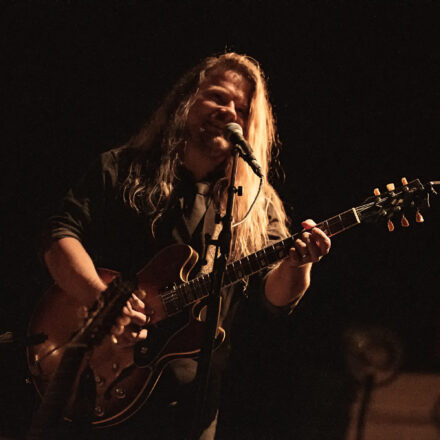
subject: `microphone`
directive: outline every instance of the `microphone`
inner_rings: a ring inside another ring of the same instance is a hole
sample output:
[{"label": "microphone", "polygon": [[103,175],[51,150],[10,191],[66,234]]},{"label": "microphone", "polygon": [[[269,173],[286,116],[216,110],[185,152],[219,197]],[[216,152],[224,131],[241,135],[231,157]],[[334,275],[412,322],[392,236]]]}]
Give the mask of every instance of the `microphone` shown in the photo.
[{"label": "microphone", "polygon": [[233,144],[240,147],[240,154],[242,158],[246,161],[253,171],[258,177],[263,178],[263,174],[259,165],[253,153],[252,147],[250,145],[245,139],[243,135],[243,131],[241,126],[236,123],[229,123],[224,126],[223,130],[223,134],[224,138]]}]

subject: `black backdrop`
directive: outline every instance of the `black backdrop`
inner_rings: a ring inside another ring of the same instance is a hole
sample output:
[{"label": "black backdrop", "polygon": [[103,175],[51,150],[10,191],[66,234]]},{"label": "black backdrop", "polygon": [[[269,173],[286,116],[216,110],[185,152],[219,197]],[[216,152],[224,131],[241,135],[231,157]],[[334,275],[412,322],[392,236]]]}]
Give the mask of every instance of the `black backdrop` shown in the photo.
[{"label": "black backdrop", "polygon": [[[440,179],[439,154],[439,8],[435,2],[323,2],[207,1],[203,3],[187,1],[112,2],[79,6],[72,2],[6,2],[2,4],[2,100],[4,104],[2,157],[2,235],[3,268],[0,313],[0,331],[12,330],[22,335],[31,309],[48,282],[35,253],[35,238],[45,215],[96,154],[123,143],[151,113],[176,79],[206,55],[231,50],[247,53],[260,61],[267,75],[284,149],[281,158],[288,179],[278,187],[295,222],[305,218],[324,219],[359,203],[376,188],[401,178]],[[333,239],[332,254],[315,268],[313,286],[290,322],[276,327],[278,335],[274,340],[265,322],[257,328],[245,312],[237,331],[240,350],[233,358],[226,404],[227,423],[240,423],[236,412],[250,399],[241,420],[253,419],[248,431],[299,434],[304,438],[323,438],[324,428],[328,438],[340,438],[351,391],[345,371],[342,335],[352,326],[379,325],[393,330],[404,344],[403,371],[439,371],[439,303],[438,294],[440,202],[434,199],[432,209],[425,213],[426,222],[389,233],[384,225],[361,226]],[[34,399],[32,388],[25,384],[26,368],[20,348],[1,348],[0,366],[2,370],[0,408],[5,432],[15,436],[26,424]]]}]

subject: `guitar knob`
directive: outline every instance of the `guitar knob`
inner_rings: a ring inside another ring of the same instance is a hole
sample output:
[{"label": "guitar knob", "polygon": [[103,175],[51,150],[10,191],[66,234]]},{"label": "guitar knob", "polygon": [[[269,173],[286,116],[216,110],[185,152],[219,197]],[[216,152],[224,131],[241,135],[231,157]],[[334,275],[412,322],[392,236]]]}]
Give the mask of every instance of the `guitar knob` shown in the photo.
[{"label": "guitar knob", "polygon": [[98,375],[96,375],[94,379],[95,379],[95,383],[102,386],[104,383],[104,381],[102,377]]},{"label": "guitar knob", "polygon": [[417,210],[416,215],[416,222],[419,223],[425,222],[424,221],[424,219],[422,215],[419,210]]},{"label": "guitar knob", "polygon": [[404,177],[402,177],[401,181],[402,185],[406,186],[407,184],[408,186],[408,182],[406,178]]},{"label": "guitar knob", "polygon": [[148,351],[148,347],[144,345],[145,346],[143,346],[139,349],[139,353],[144,356],[147,355]]},{"label": "guitar knob", "polygon": [[377,188],[375,188],[373,192],[375,196],[379,196],[380,194],[380,190]]},{"label": "guitar knob", "polygon": [[98,417],[102,417],[104,414],[104,409],[100,406],[99,405],[94,408],[94,414]]},{"label": "guitar knob", "polygon": [[124,399],[126,396],[126,392],[124,388],[120,387],[116,387],[114,390],[114,394],[117,399]]}]

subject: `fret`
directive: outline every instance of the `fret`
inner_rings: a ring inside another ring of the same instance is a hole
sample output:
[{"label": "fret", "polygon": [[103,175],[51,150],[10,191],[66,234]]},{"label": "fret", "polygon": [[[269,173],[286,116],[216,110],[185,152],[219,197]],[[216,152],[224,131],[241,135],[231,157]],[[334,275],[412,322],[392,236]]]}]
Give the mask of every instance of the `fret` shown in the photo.
[{"label": "fret", "polygon": [[199,298],[199,299],[203,297],[205,293],[205,291],[200,283],[200,279],[198,278],[194,278],[193,281],[197,298]]},{"label": "fret", "polygon": [[247,256],[241,259],[242,265],[244,268],[245,272],[249,274],[252,273],[252,268],[249,260],[249,256]]},{"label": "fret", "polygon": [[188,289],[191,293],[191,302],[193,302],[197,300],[198,300],[197,292],[194,290],[193,285],[188,285]]},{"label": "fret", "polygon": [[227,266],[224,274],[223,281],[225,285],[229,285],[234,283],[233,282],[231,276],[231,271],[229,266]]},{"label": "fret", "polygon": [[330,236],[331,235],[330,233],[328,221],[327,220],[317,225],[325,234]]},{"label": "fret", "polygon": [[276,261],[277,261],[274,254],[272,253],[268,247],[267,247],[263,249],[265,261],[266,261],[266,266],[268,266],[272,264]]},{"label": "fret", "polygon": [[205,293],[208,292],[209,289],[211,285],[211,276],[208,274],[203,274],[200,278],[202,287]]},{"label": "fret", "polygon": [[355,225],[360,223],[360,220],[357,214],[355,209],[351,209],[341,214],[342,221],[344,225],[344,230],[346,230],[350,228]]},{"label": "fret", "polygon": [[189,304],[195,300],[193,291],[188,284],[183,284],[179,290],[182,292],[186,304]]},{"label": "fret", "polygon": [[279,260],[280,260],[287,256],[288,252],[285,245],[284,244],[284,240],[279,242],[278,242],[273,245],[275,255],[278,261]]},{"label": "fret", "polygon": [[[223,278],[222,287],[234,284],[245,277],[254,274],[287,256],[294,241],[300,234],[296,234],[277,242],[227,265]],[[212,273],[201,275],[179,286],[175,289],[164,293],[162,299],[165,308],[169,316],[181,311],[187,306],[208,295],[209,290],[212,282]],[[332,236],[360,223],[356,210],[353,208],[316,225],[328,235]]]},{"label": "fret", "polygon": [[242,277],[246,276],[246,272],[244,271],[240,260],[233,262],[236,275],[237,273],[238,280],[244,278]]},{"label": "fret", "polygon": [[254,273],[260,270],[260,266],[259,266],[256,254],[253,254],[249,255],[249,261],[251,269],[251,273]]},{"label": "fret", "polygon": [[[360,220],[354,208],[351,209],[340,214],[325,221],[320,225],[318,225],[327,235],[332,236],[344,231],[360,223]],[[325,227],[321,227],[322,224]]]},{"label": "fret", "polygon": [[229,266],[231,270],[231,275],[232,275],[231,279],[233,284],[239,280],[239,276],[236,271],[235,262],[234,262],[227,266]]},{"label": "fret", "polygon": [[205,291],[206,291],[208,287],[207,282],[208,275],[204,274],[198,277],[200,281],[201,288]]},{"label": "fret", "polygon": [[264,263],[261,260],[261,250],[255,253],[255,262],[257,265],[257,271],[262,269],[264,267]]},{"label": "fret", "polygon": [[173,292],[167,292],[166,296],[162,298],[164,304],[168,315],[172,315],[180,311],[178,301],[175,300],[179,297]]},{"label": "fret", "polygon": [[340,216],[338,216],[328,219],[327,223],[328,225],[330,234],[333,235],[337,234],[343,227],[341,221]]},{"label": "fret", "polygon": [[261,250],[260,258],[263,268],[268,266],[272,264],[273,260],[273,253],[272,253],[270,248],[266,247]]},{"label": "fret", "polygon": [[176,305],[177,308],[180,309],[184,306],[183,295],[179,295],[176,290],[173,294],[173,301]]}]

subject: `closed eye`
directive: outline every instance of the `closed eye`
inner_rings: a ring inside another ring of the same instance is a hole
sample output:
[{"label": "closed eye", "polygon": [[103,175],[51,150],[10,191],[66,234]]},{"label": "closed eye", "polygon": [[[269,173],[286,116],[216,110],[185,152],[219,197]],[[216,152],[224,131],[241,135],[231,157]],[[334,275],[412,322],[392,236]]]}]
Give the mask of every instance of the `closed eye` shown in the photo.
[{"label": "closed eye", "polygon": [[238,108],[236,109],[237,113],[238,113],[242,116],[246,117],[248,113],[247,109],[242,108]]},{"label": "closed eye", "polygon": [[227,97],[221,93],[217,92],[212,92],[210,93],[209,93],[208,97],[218,103],[222,104],[227,102]]}]

